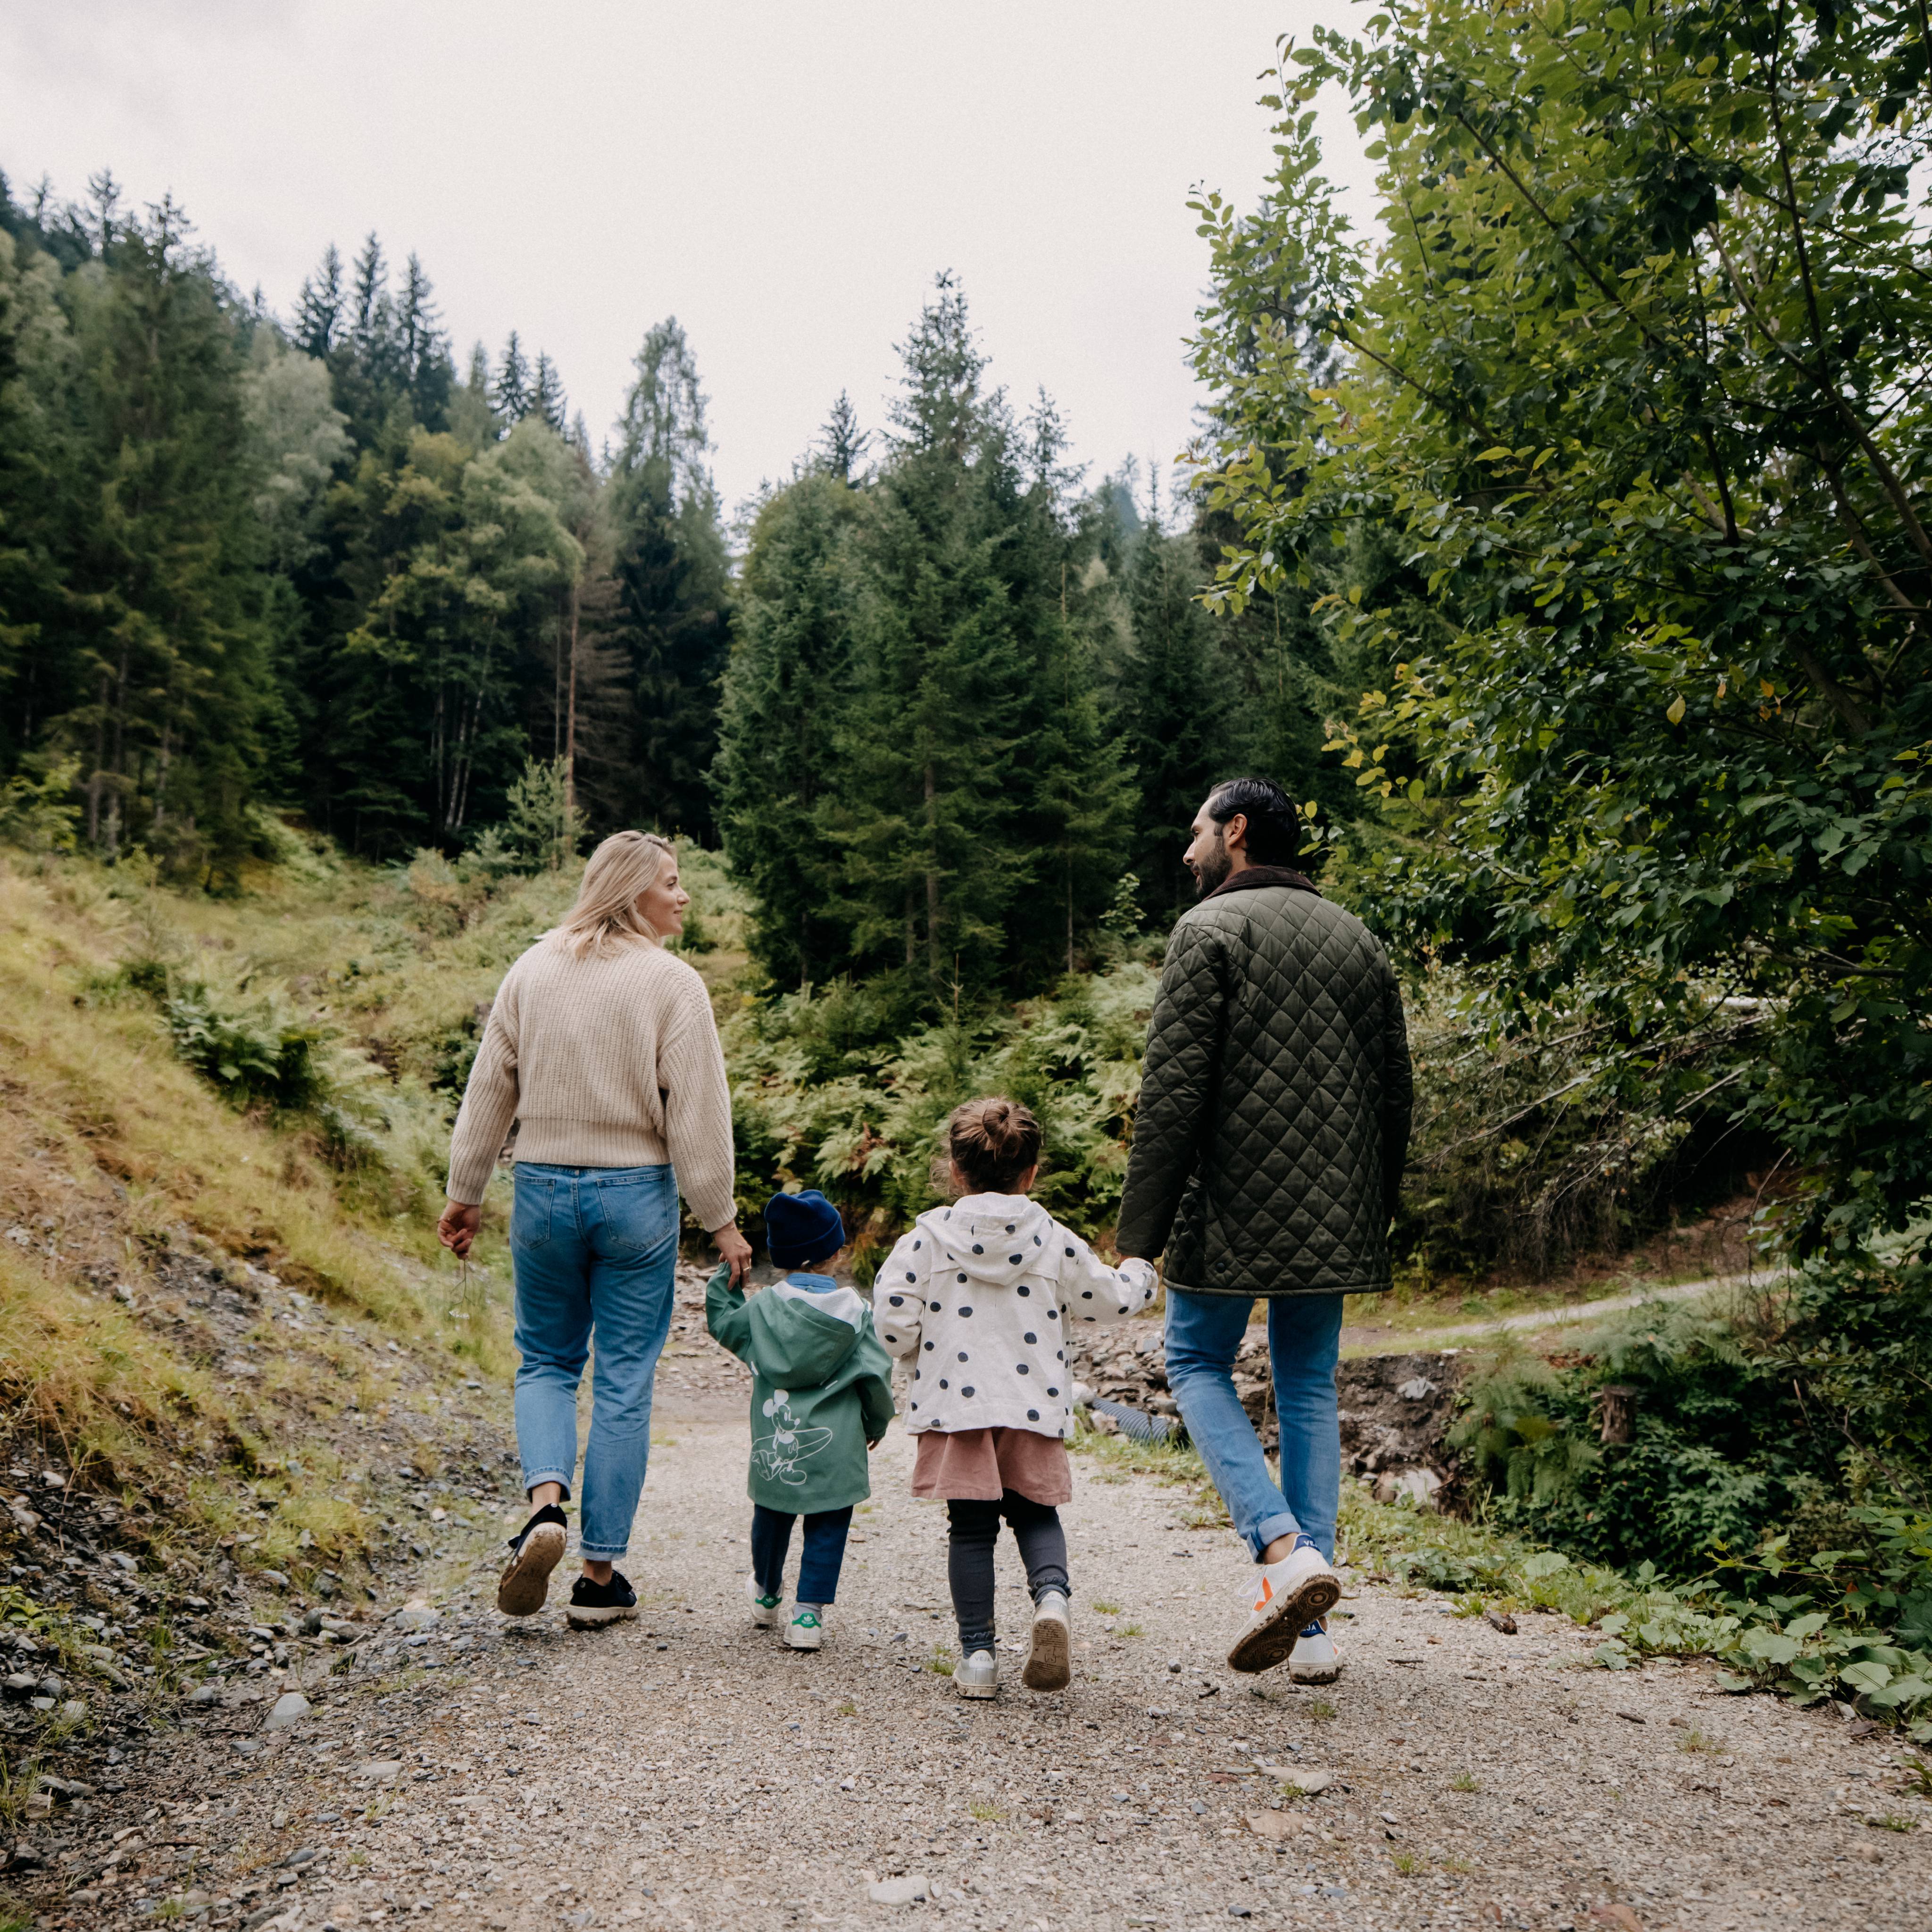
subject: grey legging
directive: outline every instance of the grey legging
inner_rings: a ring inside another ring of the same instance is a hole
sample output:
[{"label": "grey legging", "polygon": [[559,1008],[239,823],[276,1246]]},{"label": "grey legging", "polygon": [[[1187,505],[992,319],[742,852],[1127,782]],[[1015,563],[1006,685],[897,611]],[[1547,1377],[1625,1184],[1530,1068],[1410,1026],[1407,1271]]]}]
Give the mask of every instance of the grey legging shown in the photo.
[{"label": "grey legging", "polygon": [[949,1579],[963,1654],[992,1648],[994,1640],[994,1550],[1003,1516],[1012,1530],[1027,1573],[1029,1592],[1036,1600],[1045,1590],[1069,1593],[1065,1534],[1054,1507],[1038,1503],[1009,1488],[998,1500],[949,1499]]}]

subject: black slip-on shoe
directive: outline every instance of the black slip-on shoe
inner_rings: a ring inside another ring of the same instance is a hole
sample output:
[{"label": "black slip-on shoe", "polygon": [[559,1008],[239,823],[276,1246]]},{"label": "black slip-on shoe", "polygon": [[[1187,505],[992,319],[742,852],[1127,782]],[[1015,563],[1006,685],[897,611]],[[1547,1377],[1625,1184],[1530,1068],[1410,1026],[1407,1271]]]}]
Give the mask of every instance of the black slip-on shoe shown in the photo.
[{"label": "black slip-on shoe", "polygon": [[622,1574],[614,1569],[608,1583],[597,1583],[585,1575],[578,1576],[566,1614],[570,1627],[581,1629],[595,1628],[620,1620],[634,1618],[638,1612],[635,1592]]},{"label": "black slip-on shoe", "polygon": [[496,1606],[505,1615],[521,1617],[532,1615],[543,1606],[547,1598],[548,1577],[564,1556],[567,1539],[566,1520],[560,1507],[548,1504],[534,1513],[517,1535],[509,1540],[511,1559],[500,1578]]}]

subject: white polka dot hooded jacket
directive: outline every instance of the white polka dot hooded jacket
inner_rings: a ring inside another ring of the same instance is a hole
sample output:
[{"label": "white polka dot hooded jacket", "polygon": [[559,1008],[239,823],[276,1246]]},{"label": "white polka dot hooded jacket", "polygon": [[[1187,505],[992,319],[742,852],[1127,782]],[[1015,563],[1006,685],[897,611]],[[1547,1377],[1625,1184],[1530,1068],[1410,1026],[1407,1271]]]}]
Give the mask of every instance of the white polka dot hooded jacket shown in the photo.
[{"label": "white polka dot hooded jacket", "polygon": [[1157,1278],[1148,1262],[1135,1258],[1117,1270],[1101,1262],[1088,1244],[1027,1196],[981,1194],[922,1214],[879,1270],[872,1288],[875,1332],[890,1353],[914,1361],[905,1417],[909,1434],[1006,1426],[1064,1438],[1071,1432],[1071,1376],[1067,1366],[1068,1331],[1126,1320],[1151,1304]]}]

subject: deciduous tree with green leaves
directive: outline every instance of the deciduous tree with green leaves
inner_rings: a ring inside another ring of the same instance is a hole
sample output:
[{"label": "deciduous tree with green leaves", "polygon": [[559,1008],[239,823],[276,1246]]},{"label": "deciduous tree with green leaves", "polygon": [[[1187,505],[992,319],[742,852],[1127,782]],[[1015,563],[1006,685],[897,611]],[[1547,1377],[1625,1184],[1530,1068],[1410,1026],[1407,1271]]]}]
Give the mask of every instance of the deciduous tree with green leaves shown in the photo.
[{"label": "deciduous tree with green leaves", "polygon": [[[1250,212],[1210,193],[1197,204],[1215,269],[1194,352],[1226,424],[1203,483],[1243,530],[1212,598],[1238,608],[1262,586],[1316,582],[1337,535],[1365,518],[1390,525],[1448,628],[1445,641],[1401,612],[1329,602],[1339,634],[1371,639],[1398,664],[1390,689],[1370,694],[1348,752],[1400,836],[1365,863],[1364,900],[1407,936],[1490,958],[1499,1025],[1559,998],[1618,1023],[1633,1050],[1720,1000],[1756,1016],[1711,1082],[1779,1138],[1811,1183],[1791,1231],[1804,1244],[1847,1247],[1909,1219],[1932,1191],[1932,279],[1926,272],[1932,95],[1923,10],[1912,6],[1438,0],[1385,7],[1358,41],[1324,32],[1284,55],[1268,104],[1280,117],[1278,170]],[[1310,103],[1326,84],[1346,88],[1381,167],[1378,238],[1352,234],[1322,173]],[[1288,294],[1340,371],[1322,382],[1281,315]]]}]

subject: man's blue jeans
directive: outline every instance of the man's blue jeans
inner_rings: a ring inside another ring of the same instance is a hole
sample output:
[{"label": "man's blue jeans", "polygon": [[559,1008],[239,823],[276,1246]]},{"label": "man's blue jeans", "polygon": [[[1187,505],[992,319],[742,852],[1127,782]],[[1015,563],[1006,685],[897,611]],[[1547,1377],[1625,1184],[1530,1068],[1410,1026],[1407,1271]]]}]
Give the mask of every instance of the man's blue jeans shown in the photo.
[{"label": "man's blue jeans", "polygon": [[1275,1296],[1268,1301],[1268,1340],[1280,1430],[1281,1484],[1272,1480],[1259,1438],[1235,1392],[1232,1372],[1253,1304],[1248,1297],[1198,1294],[1170,1288],[1166,1295],[1166,1370],[1170,1390],[1238,1532],[1258,1560],[1270,1541],[1300,1530],[1312,1538],[1332,1563],[1339,1500],[1340,1456],[1335,1375],[1345,1299],[1342,1294]]},{"label": "man's blue jeans", "polygon": [[670,1324],[679,1222],[676,1179],[669,1165],[614,1169],[518,1163],[511,1229],[515,1288],[515,1343],[522,1359],[515,1379],[514,1412],[525,1489],[554,1481],[569,1496],[577,1460],[577,1394],[595,1335],[592,1419],[584,1456],[580,1524],[580,1554],[590,1561],[609,1561],[625,1555],[646,1468],[654,1372]]}]

